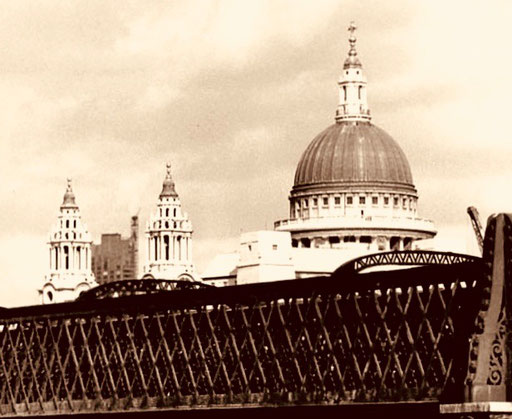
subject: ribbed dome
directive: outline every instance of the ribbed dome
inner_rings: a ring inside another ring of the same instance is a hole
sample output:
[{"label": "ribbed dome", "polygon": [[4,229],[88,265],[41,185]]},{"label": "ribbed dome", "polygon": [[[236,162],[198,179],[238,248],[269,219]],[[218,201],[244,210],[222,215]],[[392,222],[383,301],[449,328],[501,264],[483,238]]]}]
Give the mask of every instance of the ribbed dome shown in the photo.
[{"label": "ribbed dome", "polygon": [[404,153],[392,137],[383,130],[368,122],[359,122],[347,121],[334,124],[330,126],[314,138],[303,154],[298,164],[295,175],[294,189],[323,184],[355,184],[359,183],[377,184],[388,186],[399,186],[414,190],[413,181],[409,164]]}]

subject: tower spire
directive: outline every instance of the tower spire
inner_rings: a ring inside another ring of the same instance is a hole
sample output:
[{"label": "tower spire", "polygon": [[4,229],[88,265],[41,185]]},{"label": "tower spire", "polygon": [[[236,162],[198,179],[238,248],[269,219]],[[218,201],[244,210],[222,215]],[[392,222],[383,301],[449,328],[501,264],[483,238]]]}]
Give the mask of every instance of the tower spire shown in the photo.
[{"label": "tower spire", "polygon": [[353,68],[358,67],[356,68],[361,68],[362,66],[357,56],[357,52],[355,47],[357,39],[354,34],[357,27],[353,21],[349,24],[348,30],[350,34],[349,38],[348,38],[350,46],[347,59],[345,61],[344,65],[344,69]]},{"label": "tower spire", "polygon": [[162,191],[160,195],[160,199],[167,197],[177,197],[178,195],[175,190],[175,185],[171,175],[171,163],[167,161],[166,166],[167,172],[163,184]]},{"label": "tower spire", "polygon": [[348,121],[369,121],[371,118],[366,96],[366,79],[363,74],[361,62],[357,56],[355,31],[357,28],[354,22],[351,22],[348,28],[350,34],[348,39],[350,46],[348,55],[344,62],[342,74],[339,79],[338,83],[339,89],[339,103],[336,111],[335,122]]},{"label": "tower spire", "polygon": [[72,180],[71,178],[67,178],[67,186],[63,199],[63,204],[62,202],[61,208],[76,208],[78,207],[75,201],[75,196],[72,189],[72,185],[71,184]]}]

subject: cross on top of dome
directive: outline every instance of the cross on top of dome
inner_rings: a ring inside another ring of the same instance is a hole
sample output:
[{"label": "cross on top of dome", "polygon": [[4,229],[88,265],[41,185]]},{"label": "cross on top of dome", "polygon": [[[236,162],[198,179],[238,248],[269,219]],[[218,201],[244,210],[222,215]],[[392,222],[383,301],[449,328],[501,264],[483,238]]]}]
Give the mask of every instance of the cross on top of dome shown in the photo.
[{"label": "cross on top of dome", "polygon": [[351,46],[353,41],[355,45],[355,43],[356,39],[354,35],[354,33],[357,28],[354,21],[351,21],[350,26],[349,24],[348,30],[351,34],[351,36],[349,39],[351,42]]},{"label": "cross on top of dome", "polygon": [[361,67],[361,63],[357,57],[357,52],[355,46],[357,40],[354,33],[357,27],[353,21],[349,24],[348,30],[350,33],[349,39],[350,47],[346,61],[345,59],[344,68],[348,68]]}]

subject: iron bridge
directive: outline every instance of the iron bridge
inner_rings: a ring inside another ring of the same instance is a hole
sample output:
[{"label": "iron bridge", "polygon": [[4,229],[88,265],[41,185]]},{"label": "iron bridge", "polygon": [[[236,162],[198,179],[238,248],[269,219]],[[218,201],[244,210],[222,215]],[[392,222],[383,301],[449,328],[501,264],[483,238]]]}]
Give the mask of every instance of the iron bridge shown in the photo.
[{"label": "iron bridge", "polygon": [[[343,265],[330,276],[218,288],[199,283],[156,280],[139,280],[108,284],[83,293],[75,302],[0,310],[0,416],[89,414],[128,414],[206,412],[211,417],[256,408],[260,415],[278,407],[284,414],[297,407],[316,415],[331,412],[368,417],[387,411],[391,415],[464,417],[453,406],[512,401],[509,334],[512,260],[512,220],[502,213],[489,219],[482,258],[459,254],[418,251],[389,252],[366,256]],[[367,268],[395,264],[408,269],[362,272]]]}]

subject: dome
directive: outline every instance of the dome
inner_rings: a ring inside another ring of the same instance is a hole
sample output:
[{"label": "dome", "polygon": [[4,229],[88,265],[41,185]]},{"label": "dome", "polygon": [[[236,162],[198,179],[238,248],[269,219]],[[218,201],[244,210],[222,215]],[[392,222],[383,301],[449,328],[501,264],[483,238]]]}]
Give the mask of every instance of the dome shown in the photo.
[{"label": "dome", "polygon": [[344,186],[382,186],[409,190],[415,193],[410,166],[404,153],[392,137],[383,130],[369,122],[341,121],[330,126],[314,138],[301,157],[296,170],[293,190],[303,190],[317,187]]}]

